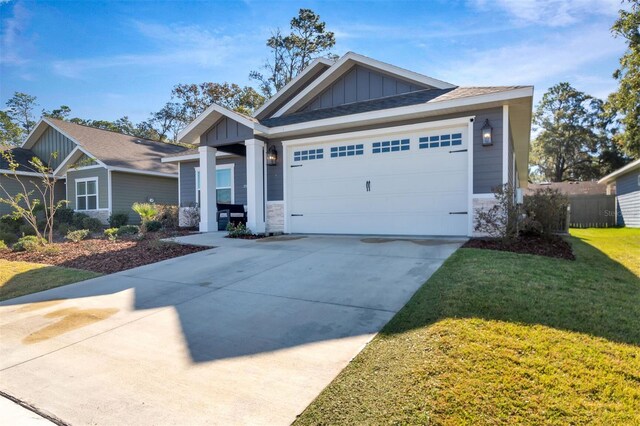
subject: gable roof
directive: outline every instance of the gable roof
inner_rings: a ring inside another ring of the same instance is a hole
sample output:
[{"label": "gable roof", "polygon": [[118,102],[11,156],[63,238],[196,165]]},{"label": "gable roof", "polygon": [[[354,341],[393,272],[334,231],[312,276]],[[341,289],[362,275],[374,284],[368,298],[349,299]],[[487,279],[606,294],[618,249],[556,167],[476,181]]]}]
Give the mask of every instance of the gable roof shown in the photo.
[{"label": "gable roof", "polygon": [[527,86],[494,86],[492,87],[462,87],[447,89],[427,89],[369,100],[340,105],[340,106],[301,112],[288,115],[261,120],[260,123],[268,127],[274,127],[300,123],[323,119],[400,107],[439,102],[469,97],[509,91],[522,88]]},{"label": "gable roof", "polygon": [[614,181],[620,176],[631,171],[638,169],[640,170],[640,159],[636,159],[638,160],[633,161],[625,166],[607,175],[598,181],[600,183],[610,184]]},{"label": "gable roof", "polygon": [[33,151],[22,148],[11,148],[9,149],[3,150],[0,156],[0,170],[12,170],[9,162],[4,154],[8,151],[13,163],[17,164],[15,171],[19,172],[36,173],[37,171],[31,163],[32,159],[37,156]]},{"label": "gable roof", "polygon": [[22,146],[27,149],[33,147],[48,125],[52,127],[76,143],[77,147],[65,160],[65,164],[84,153],[97,160],[100,164],[110,168],[121,169],[150,173],[177,174],[177,167],[173,164],[166,164],[161,162],[161,158],[167,155],[185,151],[185,147],[145,139],[110,131],[50,118],[43,118]]},{"label": "gable roof", "polygon": [[298,93],[284,105],[271,115],[271,118],[279,117],[297,110],[314,97],[319,94],[331,84],[355,65],[358,64],[407,81],[437,89],[449,89],[457,87],[450,83],[440,80],[380,61],[352,52],[348,52],[332,65],[331,67]]}]

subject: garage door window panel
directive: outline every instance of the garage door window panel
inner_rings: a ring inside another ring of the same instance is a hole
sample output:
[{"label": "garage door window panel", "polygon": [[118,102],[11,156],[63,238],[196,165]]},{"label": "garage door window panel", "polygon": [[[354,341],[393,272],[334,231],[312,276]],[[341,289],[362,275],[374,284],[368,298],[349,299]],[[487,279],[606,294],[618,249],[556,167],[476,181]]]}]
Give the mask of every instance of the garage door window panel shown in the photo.
[{"label": "garage door window panel", "polygon": [[443,147],[458,146],[462,145],[462,133],[455,133],[453,134],[446,134],[419,138],[419,149],[438,148]]},{"label": "garage door window panel", "polygon": [[359,155],[364,155],[364,144],[355,144],[353,145],[347,145],[335,147],[331,147],[330,154],[331,158],[341,157],[345,157]]},{"label": "garage door window panel", "polygon": [[324,149],[308,149],[310,150],[294,151],[294,161],[298,162],[299,161],[315,160],[319,159],[323,159],[324,153]]},{"label": "garage door window panel", "polygon": [[410,139],[404,139],[400,140],[395,140],[378,142],[374,142],[372,146],[372,151],[374,154],[394,152],[404,151],[408,151],[410,148]]}]

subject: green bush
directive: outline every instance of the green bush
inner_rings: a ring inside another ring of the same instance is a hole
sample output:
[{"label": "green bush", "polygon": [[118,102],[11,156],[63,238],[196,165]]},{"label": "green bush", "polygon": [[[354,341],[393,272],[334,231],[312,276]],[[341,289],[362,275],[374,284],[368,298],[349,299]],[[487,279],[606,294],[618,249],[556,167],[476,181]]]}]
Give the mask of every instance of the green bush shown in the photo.
[{"label": "green bush", "polygon": [[111,241],[116,241],[118,234],[119,228],[113,227],[111,228],[105,229],[103,233],[106,238]]},{"label": "green bush", "polygon": [[31,225],[26,224],[19,226],[19,235],[24,236],[35,236],[36,232]]},{"label": "green bush", "polygon": [[77,229],[83,228],[83,223],[84,219],[91,217],[86,214],[77,212],[73,214],[72,225]]},{"label": "green bush", "polygon": [[86,229],[81,229],[83,230],[78,230],[69,232],[65,237],[65,239],[69,240],[75,243],[77,243],[85,239],[89,236],[90,232],[90,231]]},{"label": "green bush", "polygon": [[234,224],[233,222],[228,222],[226,229],[228,233],[228,238],[238,238],[246,236],[250,236],[253,235],[251,231],[245,224],[241,223]]},{"label": "green bush", "polygon": [[143,226],[147,232],[154,232],[158,231],[163,228],[162,227],[162,223],[159,221],[155,220],[151,220],[144,223]]},{"label": "green bush", "polygon": [[95,218],[88,217],[83,219],[82,224],[82,228],[94,232],[100,231],[103,227],[102,223],[99,219]]},{"label": "green bush", "polygon": [[564,220],[566,219],[567,209],[569,204],[568,197],[555,189],[549,188],[537,189],[533,194],[524,197],[524,210],[528,218],[539,223],[538,228],[542,236],[548,237],[557,232],[564,230],[565,226]]},{"label": "green bush", "polygon": [[158,208],[154,204],[150,203],[137,203],[137,202],[132,205],[132,209],[140,216],[143,223],[150,221],[155,219],[159,212]]},{"label": "green bush", "polygon": [[119,212],[117,213],[113,213],[109,218],[109,224],[110,228],[118,228],[127,224],[129,220],[129,216],[128,213],[123,212]]},{"label": "green bush", "polygon": [[133,225],[126,225],[119,228],[118,228],[117,232],[117,236],[134,235],[138,233],[139,232],[139,228],[137,226]]},{"label": "green bush", "polygon": [[18,237],[14,233],[0,232],[0,241],[4,242],[7,245],[11,245],[18,241]]},{"label": "green bush", "polygon": [[57,224],[72,224],[74,219],[74,212],[72,209],[66,208],[60,208],[56,210],[55,214],[54,219]]},{"label": "green bush", "polygon": [[20,227],[25,224],[23,217],[15,217],[11,215],[5,215],[0,218],[0,230],[17,234],[20,232]]},{"label": "green bush", "polygon": [[58,233],[63,236],[66,236],[69,232],[77,230],[78,229],[74,226],[66,223],[61,223],[58,227]]},{"label": "green bush", "polygon": [[8,250],[8,246],[7,245],[4,241],[0,240],[0,251]]},{"label": "green bush", "polygon": [[12,246],[13,251],[35,251],[42,247],[46,244],[46,240],[43,238],[39,238],[33,235],[29,235],[21,238]]}]

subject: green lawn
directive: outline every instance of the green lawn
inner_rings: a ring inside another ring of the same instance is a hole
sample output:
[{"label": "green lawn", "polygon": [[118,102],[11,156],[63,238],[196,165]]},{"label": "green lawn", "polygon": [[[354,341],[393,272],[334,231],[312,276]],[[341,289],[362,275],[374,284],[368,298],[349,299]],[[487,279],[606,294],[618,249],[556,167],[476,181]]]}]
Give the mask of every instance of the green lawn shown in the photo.
[{"label": "green lawn", "polygon": [[572,234],[585,238],[588,244],[575,237],[570,238],[578,260],[571,261],[477,249],[459,249],[382,331],[319,396],[298,419],[298,424],[502,424],[640,424],[640,277],[629,270],[638,258],[638,232],[612,229],[580,231]]},{"label": "green lawn", "polygon": [[587,229],[571,229],[570,234],[597,248],[612,259],[620,263],[640,277],[640,228],[615,228],[605,229],[589,228]]},{"label": "green lawn", "polygon": [[60,286],[100,276],[100,274],[93,272],[75,269],[24,262],[11,261],[0,259],[0,301],[24,295],[41,291]]}]

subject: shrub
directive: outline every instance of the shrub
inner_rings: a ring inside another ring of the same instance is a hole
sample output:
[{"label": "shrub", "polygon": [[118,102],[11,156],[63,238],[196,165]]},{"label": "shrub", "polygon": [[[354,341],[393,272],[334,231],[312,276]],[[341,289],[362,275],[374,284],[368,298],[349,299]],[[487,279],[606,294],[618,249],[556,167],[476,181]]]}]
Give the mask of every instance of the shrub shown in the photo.
[{"label": "shrub", "polygon": [[119,228],[113,227],[111,228],[105,229],[103,233],[106,238],[110,241],[116,241]]},{"label": "shrub", "polygon": [[42,246],[37,248],[38,252],[47,255],[56,255],[60,253],[61,251],[60,247],[53,244],[47,244],[49,245]]},{"label": "shrub", "polygon": [[24,236],[35,236],[36,232],[31,225],[26,224],[19,226],[19,235]]},{"label": "shrub", "polygon": [[158,231],[163,228],[162,227],[162,223],[159,221],[155,220],[151,220],[144,223],[143,226],[147,232],[154,232]]},{"label": "shrub", "polygon": [[116,234],[117,236],[134,235],[138,233],[139,232],[139,228],[137,226],[133,225],[124,225],[126,226],[122,226],[117,230]]},{"label": "shrub", "polygon": [[137,202],[132,205],[132,209],[140,216],[143,223],[149,221],[154,220],[159,213],[158,209],[154,204],[150,203],[137,203]]},{"label": "shrub", "polygon": [[61,223],[58,227],[58,231],[60,235],[65,236],[70,232],[73,231],[75,231],[77,228],[72,225],[65,223]]},{"label": "shrub", "polygon": [[179,211],[178,206],[174,205],[158,205],[158,213],[154,219],[161,222],[163,228],[171,230],[179,228]]},{"label": "shrub", "polygon": [[89,236],[90,232],[90,231],[86,229],[81,229],[83,230],[78,230],[69,232],[65,237],[65,239],[69,240],[75,243],[77,243],[85,239]]},{"label": "shrub", "polygon": [[4,242],[7,245],[11,245],[18,241],[18,237],[14,233],[0,232],[0,241]]},{"label": "shrub", "polygon": [[241,223],[234,224],[233,222],[229,222],[226,229],[228,233],[228,238],[237,238],[245,236],[249,236],[252,235],[251,229],[247,228],[245,224]]},{"label": "shrub", "polygon": [[46,240],[43,238],[39,238],[33,235],[29,235],[21,238],[12,246],[13,251],[35,251],[42,247],[46,244]]},{"label": "shrub", "polygon": [[58,208],[55,213],[54,220],[55,220],[57,224],[72,224],[74,219],[74,212],[72,209],[66,208]]},{"label": "shrub", "polygon": [[88,217],[83,219],[82,224],[82,228],[88,230],[92,232],[96,232],[101,230],[103,226],[102,222],[99,219],[95,218]]},{"label": "shrub", "polygon": [[118,228],[127,224],[129,220],[129,216],[128,213],[123,212],[119,212],[117,213],[113,213],[109,218],[109,224],[110,228]]},{"label": "shrub", "polygon": [[86,214],[77,212],[73,214],[72,224],[76,229],[83,228],[83,220],[90,217]]},{"label": "shrub", "polygon": [[5,232],[10,232],[16,234],[20,233],[20,227],[25,224],[23,217],[15,217],[12,215],[5,215],[0,218],[0,229]]},{"label": "shrub", "polygon": [[496,202],[491,208],[479,210],[476,215],[474,227],[475,231],[487,234],[492,237],[498,237],[504,239],[515,239],[518,235],[518,228],[521,215],[521,207],[516,203],[515,196],[515,191],[512,185],[506,184],[493,189]]},{"label": "shrub", "polygon": [[199,224],[200,220],[200,212],[199,207],[195,206],[191,206],[183,208],[182,212],[183,218],[183,226],[187,228],[197,228]]},{"label": "shrub", "polygon": [[524,210],[528,218],[536,221],[540,224],[542,236],[548,237],[559,231],[565,230],[565,223],[567,208],[569,204],[568,197],[560,192],[556,189],[548,188],[541,188],[524,198]]},{"label": "shrub", "polygon": [[8,246],[7,245],[4,241],[0,240],[0,251],[8,250]]}]

